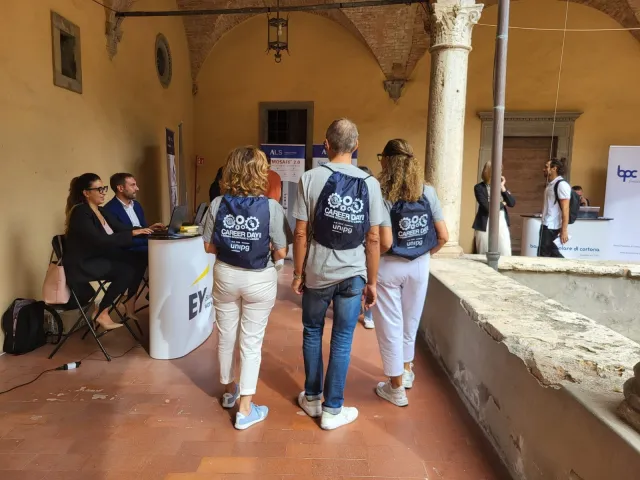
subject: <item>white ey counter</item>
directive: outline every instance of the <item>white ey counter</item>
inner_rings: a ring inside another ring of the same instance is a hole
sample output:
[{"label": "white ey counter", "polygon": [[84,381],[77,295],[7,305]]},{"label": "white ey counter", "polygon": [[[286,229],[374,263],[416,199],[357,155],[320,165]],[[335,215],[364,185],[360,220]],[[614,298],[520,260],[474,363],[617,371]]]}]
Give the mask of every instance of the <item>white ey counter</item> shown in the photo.
[{"label": "white ey counter", "polygon": [[149,334],[150,338],[149,351],[151,357],[155,359],[173,359],[183,357],[205,342],[212,332],[215,319],[212,298],[214,255],[208,254],[204,251],[202,236],[171,238],[149,238]]},{"label": "white ey counter", "polygon": [[[568,243],[559,247],[560,252],[565,258],[576,259],[609,260],[610,232],[611,218],[584,219],[578,218],[575,223],[568,226],[568,233],[571,238]],[[541,216],[523,215],[523,227],[521,241],[521,256],[537,256],[541,223]]]}]

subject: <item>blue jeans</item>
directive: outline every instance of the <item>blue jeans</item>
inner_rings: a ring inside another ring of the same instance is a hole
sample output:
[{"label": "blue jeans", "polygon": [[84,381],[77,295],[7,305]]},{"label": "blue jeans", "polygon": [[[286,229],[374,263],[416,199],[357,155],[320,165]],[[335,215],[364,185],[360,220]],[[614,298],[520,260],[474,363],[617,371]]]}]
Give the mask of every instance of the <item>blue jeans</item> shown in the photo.
[{"label": "blue jeans", "polygon": [[332,301],[334,314],[330,350],[329,363],[324,384],[324,396],[323,411],[334,414],[340,413],[344,400],[344,390],[350,358],[353,336],[360,311],[362,294],[365,282],[362,277],[356,276],[326,288],[318,289],[305,288],[302,299],[303,339],[303,352],[305,367],[305,392],[309,400],[321,399],[323,392],[323,377],[324,369],[322,351],[322,339],[327,309]]}]

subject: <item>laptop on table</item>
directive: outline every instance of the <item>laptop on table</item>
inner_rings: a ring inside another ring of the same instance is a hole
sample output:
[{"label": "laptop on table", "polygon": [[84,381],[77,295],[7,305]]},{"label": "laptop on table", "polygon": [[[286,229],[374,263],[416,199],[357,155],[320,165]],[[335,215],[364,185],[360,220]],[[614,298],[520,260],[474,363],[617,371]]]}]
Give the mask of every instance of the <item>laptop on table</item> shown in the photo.
[{"label": "laptop on table", "polygon": [[190,233],[180,233],[180,229],[187,215],[187,207],[183,205],[175,207],[172,213],[170,223],[167,230],[155,232],[149,235],[148,238],[157,238],[161,239],[191,237],[197,235]]}]

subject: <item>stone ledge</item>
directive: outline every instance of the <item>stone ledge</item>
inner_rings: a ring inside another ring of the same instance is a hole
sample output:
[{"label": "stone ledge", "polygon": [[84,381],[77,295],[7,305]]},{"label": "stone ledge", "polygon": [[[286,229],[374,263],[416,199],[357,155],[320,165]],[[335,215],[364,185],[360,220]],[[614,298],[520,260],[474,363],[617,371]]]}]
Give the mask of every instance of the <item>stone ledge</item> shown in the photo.
[{"label": "stone ledge", "polygon": [[[568,273],[578,275],[590,275],[603,276],[626,277],[636,279],[640,279],[640,264],[636,263],[627,263],[608,261],[597,261],[532,257],[516,256],[511,257],[501,257],[499,261],[499,271],[523,271],[545,273]],[[473,255],[464,255],[463,258],[480,262],[486,264],[486,256],[475,254]]]},{"label": "stone ledge", "polygon": [[[622,383],[633,374],[633,366],[640,358],[640,345],[589,318],[575,312],[506,276],[502,275],[476,259],[432,259],[431,273],[460,298],[461,305],[470,317],[489,335],[496,341],[504,344],[512,354],[518,356],[525,364],[530,372],[542,385],[557,388],[567,385],[574,385],[589,391],[604,393],[619,393],[622,401]],[[616,271],[621,272],[621,266],[591,266],[585,274],[602,275],[602,268],[614,275]],[[566,261],[556,259],[566,267],[540,271],[567,271]],[[542,268],[553,263],[544,258],[544,264],[537,259]]]}]

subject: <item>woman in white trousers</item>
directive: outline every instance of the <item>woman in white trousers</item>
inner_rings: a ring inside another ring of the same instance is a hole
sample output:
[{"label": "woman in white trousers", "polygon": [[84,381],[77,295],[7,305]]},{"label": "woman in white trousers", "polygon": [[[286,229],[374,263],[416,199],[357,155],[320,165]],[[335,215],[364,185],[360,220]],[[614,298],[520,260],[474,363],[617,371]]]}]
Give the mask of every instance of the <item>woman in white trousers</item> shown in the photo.
[{"label": "woman in white trousers", "polygon": [[[220,367],[220,382],[226,387],[221,401],[224,408],[233,408],[240,397],[235,423],[236,429],[245,429],[265,419],[268,413],[268,407],[253,404],[252,399],[256,391],[261,360],[261,351],[268,319],[275,302],[277,287],[277,273],[275,264],[286,257],[288,244],[292,242],[292,235],[283,210],[280,204],[264,196],[268,186],[268,165],[265,153],[254,147],[241,147],[231,152],[224,168],[221,183],[222,195],[213,200],[204,226],[205,251],[217,255],[214,270],[213,298],[219,334],[218,352]],[[241,360],[239,382],[235,373],[235,341],[239,342]]]},{"label": "woman in white trousers", "polygon": [[[474,186],[474,195],[478,204],[478,208],[472,227],[475,231],[475,239],[476,253],[481,254],[487,253],[489,249],[488,241],[489,223],[489,214],[491,191],[490,185],[492,172],[491,162],[487,162],[484,167],[481,175],[482,181]],[[511,241],[509,227],[509,219],[507,207],[512,208],[516,205],[516,200],[506,186],[506,180],[504,176],[501,177],[501,193],[498,236],[498,249],[501,256],[512,256]]]},{"label": "woman in white trousers", "polygon": [[412,147],[405,140],[397,139],[388,142],[383,151],[378,157],[383,167],[379,179],[387,213],[380,226],[381,256],[378,274],[376,312],[374,319],[385,374],[389,380],[378,384],[376,392],[380,397],[398,406],[409,405],[406,390],[412,388],[415,377],[413,365],[417,332],[426,297],[429,275],[430,255],[438,251],[448,240],[448,234],[441,207],[434,188],[423,183],[424,174],[421,162],[414,156]]}]

